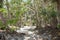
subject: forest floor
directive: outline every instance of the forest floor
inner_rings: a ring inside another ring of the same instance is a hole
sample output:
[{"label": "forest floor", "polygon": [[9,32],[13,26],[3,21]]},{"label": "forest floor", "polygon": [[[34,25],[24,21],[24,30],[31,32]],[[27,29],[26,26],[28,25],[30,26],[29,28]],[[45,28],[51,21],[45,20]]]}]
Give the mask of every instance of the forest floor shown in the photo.
[{"label": "forest floor", "polygon": [[[12,33],[10,32],[6,32],[5,29],[3,33],[1,29],[0,36],[0,40],[60,40],[60,30],[54,29],[41,29],[38,34],[36,31],[28,31],[33,34],[29,34],[27,33],[28,34],[14,32]],[[33,33],[33,32],[34,32],[35,33]]]}]

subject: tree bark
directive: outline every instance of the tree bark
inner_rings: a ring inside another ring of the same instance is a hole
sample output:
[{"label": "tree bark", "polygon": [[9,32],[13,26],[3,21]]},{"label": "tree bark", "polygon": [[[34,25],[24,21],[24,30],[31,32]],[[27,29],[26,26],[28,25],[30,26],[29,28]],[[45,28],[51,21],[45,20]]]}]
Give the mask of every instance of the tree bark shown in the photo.
[{"label": "tree bark", "polygon": [[60,0],[56,0],[57,4],[57,8],[58,14],[58,22],[60,25]]}]

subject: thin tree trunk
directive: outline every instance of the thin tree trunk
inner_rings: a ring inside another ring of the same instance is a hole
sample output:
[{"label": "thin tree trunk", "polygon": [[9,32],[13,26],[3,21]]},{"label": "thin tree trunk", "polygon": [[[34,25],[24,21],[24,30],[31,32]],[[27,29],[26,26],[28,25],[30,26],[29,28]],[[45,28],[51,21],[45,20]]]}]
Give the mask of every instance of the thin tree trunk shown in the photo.
[{"label": "thin tree trunk", "polygon": [[51,28],[55,29],[56,28],[58,23],[57,18],[58,17],[52,17],[51,22]]},{"label": "thin tree trunk", "polygon": [[9,10],[9,5],[8,0],[6,0],[6,5],[8,13],[8,18],[11,19],[11,14]]},{"label": "thin tree trunk", "polygon": [[60,0],[56,0],[57,4],[58,16],[58,22],[60,25]]}]

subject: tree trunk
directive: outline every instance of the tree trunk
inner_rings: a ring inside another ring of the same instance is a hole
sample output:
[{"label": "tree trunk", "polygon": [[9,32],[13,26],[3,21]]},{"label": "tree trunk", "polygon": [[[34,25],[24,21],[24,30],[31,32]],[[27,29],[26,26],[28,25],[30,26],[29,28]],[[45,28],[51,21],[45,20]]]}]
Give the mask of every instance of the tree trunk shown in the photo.
[{"label": "tree trunk", "polygon": [[58,23],[57,18],[58,17],[52,17],[51,22],[51,28],[55,29],[56,28]]},{"label": "tree trunk", "polygon": [[57,8],[58,14],[58,22],[60,25],[60,0],[56,0],[57,4]]}]

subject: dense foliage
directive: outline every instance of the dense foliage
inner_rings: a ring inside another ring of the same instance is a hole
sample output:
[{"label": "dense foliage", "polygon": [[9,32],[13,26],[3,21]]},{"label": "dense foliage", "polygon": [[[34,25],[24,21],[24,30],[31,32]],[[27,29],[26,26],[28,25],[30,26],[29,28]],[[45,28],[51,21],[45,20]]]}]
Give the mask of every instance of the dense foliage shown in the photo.
[{"label": "dense foliage", "polygon": [[[2,1],[1,1],[0,5],[1,3],[0,7],[0,11],[1,13],[0,14],[2,14],[0,17],[1,18],[0,23],[0,30],[1,28],[5,29],[8,25],[13,26],[11,25],[22,27],[20,26],[33,25],[37,26],[37,28],[40,28],[44,26],[44,27],[48,24],[52,25],[50,26],[54,28],[55,27],[56,27],[60,28],[60,25],[59,20],[60,20],[58,15],[60,14],[57,12],[57,3],[52,1],[53,0],[17,0],[19,1],[15,0],[4,0]],[[3,5],[3,6],[2,7],[2,5]]]}]

